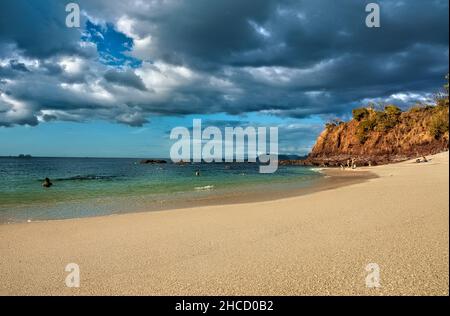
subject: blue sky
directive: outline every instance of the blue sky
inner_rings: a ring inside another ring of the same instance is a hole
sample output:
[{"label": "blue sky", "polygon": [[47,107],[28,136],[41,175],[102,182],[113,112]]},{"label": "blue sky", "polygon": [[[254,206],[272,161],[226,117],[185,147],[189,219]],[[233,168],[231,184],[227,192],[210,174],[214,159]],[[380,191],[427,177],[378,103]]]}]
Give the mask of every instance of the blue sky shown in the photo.
[{"label": "blue sky", "polygon": [[80,40],[95,44],[98,52],[100,62],[113,67],[127,67],[136,68],[140,67],[142,63],[141,60],[132,57],[126,54],[132,51],[134,44],[133,39],[116,30],[113,24],[107,23],[104,25],[98,25],[87,19],[85,27],[85,31]]},{"label": "blue sky", "polygon": [[81,28],[66,28],[64,3],[56,0],[2,0],[0,7],[0,155],[30,154],[36,156],[123,157],[167,157],[172,143],[168,137],[170,130],[177,126],[191,127],[193,118],[202,118],[206,125],[229,126],[277,126],[280,130],[280,154],[307,154],[326,122],[333,119],[349,119],[353,108],[370,102],[393,103],[406,108],[418,102],[428,102],[442,84],[448,71],[448,1],[380,0],[382,28],[370,29],[365,26],[365,4],[371,1],[350,0],[338,3],[334,1],[216,0],[213,4],[205,0],[179,1],[175,0],[144,2],[135,0],[117,1],[96,0],[78,1],[81,11]]},{"label": "blue sky", "polygon": [[[286,120],[271,116],[265,116],[256,114],[244,116],[232,116],[225,114],[206,115],[190,115],[183,117],[159,117],[148,124],[138,127],[102,121],[93,121],[84,123],[74,122],[51,122],[34,127],[28,126],[20,126],[0,129],[0,137],[9,142],[4,142],[0,152],[2,156],[25,154],[30,154],[34,156],[50,157],[105,157],[138,158],[148,157],[157,158],[169,158],[170,146],[174,143],[169,138],[171,129],[178,126],[191,128],[193,119],[202,118],[203,128],[210,126],[218,126],[222,130],[227,126],[282,126],[286,125]],[[292,144],[291,136],[307,138],[310,133],[316,134],[322,127],[323,123],[320,118],[311,118],[306,121],[301,122],[302,126],[295,126],[296,136],[289,133],[287,138],[280,134],[280,143],[284,153],[306,153],[311,145],[312,141],[302,148],[300,143]],[[296,120],[291,120],[290,124],[295,124]]]}]

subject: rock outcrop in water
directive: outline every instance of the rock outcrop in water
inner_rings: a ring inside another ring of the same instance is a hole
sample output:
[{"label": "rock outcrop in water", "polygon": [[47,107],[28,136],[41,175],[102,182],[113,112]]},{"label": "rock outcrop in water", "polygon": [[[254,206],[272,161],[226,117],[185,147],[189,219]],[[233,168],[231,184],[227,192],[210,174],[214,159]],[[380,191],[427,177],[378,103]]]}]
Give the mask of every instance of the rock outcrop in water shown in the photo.
[{"label": "rock outcrop in water", "polygon": [[161,160],[149,159],[145,159],[147,160],[142,160],[141,159],[140,164],[165,164],[168,162],[165,160]]}]

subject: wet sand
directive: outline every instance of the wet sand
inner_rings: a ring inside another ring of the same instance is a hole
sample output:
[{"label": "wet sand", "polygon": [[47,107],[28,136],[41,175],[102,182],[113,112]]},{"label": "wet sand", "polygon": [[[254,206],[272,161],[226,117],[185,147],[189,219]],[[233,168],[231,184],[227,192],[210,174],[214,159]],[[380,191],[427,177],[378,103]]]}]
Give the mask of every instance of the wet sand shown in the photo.
[{"label": "wet sand", "polygon": [[[448,153],[434,156],[427,164],[406,163],[362,169],[356,172],[370,171],[377,177],[297,196],[275,200],[227,205],[217,205],[174,210],[47,222],[0,225],[0,295],[115,295],[126,294],[149,295],[396,295],[449,295],[449,162]],[[66,269],[68,263],[77,263],[81,270],[81,287],[75,289],[65,287]],[[372,289],[366,287],[366,265],[376,262],[380,268],[381,287]],[[354,175],[354,171],[333,170],[334,177]]]},{"label": "wet sand", "polygon": [[259,202],[272,201],[305,195],[317,192],[335,189],[336,188],[364,182],[378,177],[377,175],[367,170],[358,170],[354,172],[342,172],[336,168],[329,168],[319,171],[326,176],[312,181],[304,187],[300,188],[290,188],[283,184],[279,184],[276,189],[267,190],[267,187],[254,185],[251,189],[247,189],[240,191],[225,191],[213,192],[204,197],[199,196],[172,201],[166,200],[158,204],[154,203],[145,209],[132,211],[133,213],[155,211],[170,211],[197,207],[241,204],[245,204]]}]

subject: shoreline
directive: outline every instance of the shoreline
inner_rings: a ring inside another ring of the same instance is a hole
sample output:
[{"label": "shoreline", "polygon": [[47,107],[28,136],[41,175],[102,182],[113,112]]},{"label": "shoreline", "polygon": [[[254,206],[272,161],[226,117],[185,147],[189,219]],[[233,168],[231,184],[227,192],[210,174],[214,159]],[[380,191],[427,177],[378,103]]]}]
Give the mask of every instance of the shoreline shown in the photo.
[{"label": "shoreline", "polygon": [[[361,169],[351,173],[370,171],[378,175],[376,179],[284,199],[244,204],[205,206],[170,211],[137,213],[92,218],[0,225],[0,250],[2,257],[0,268],[0,295],[275,295],[448,295],[449,275],[449,250],[448,153],[432,156],[428,164],[415,164],[411,162]],[[64,281],[67,274],[64,269],[68,263],[78,263],[81,270],[81,287],[77,289],[66,288]],[[381,269],[381,288],[372,289],[365,287],[366,267],[370,263],[377,263]]]},{"label": "shoreline", "polygon": [[131,213],[120,212],[110,216],[119,215],[124,215],[136,213],[143,213],[150,212],[183,210],[192,208],[218,206],[224,206],[243,205],[264,202],[273,202],[302,196],[324,191],[331,190],[360,183],[377,178],[376,174],[366,170],[353,171],[345,171],[345,173],[339,170],[330,169],[322,169],[324,177],[313,181],[314,184],[301,188],[282,190],[275,190],[268,192],[260,192],[259,189],[263,189],[263,186],[256,186],[250,191],[246,191],[238,195],[235,193],[225,193],[209,196],[202,198],[195,198],[192,200],[184,201],[177,203],[177,201],[170,205],[166,205],[160,208],[146,208],[145,210],[130,212]]},{"label": "shoreline", "polygon": [[297,197],[322,191],[331,190],[341,187],[360,183],[377,178],[376,174],[367,170],[349,170],[343,171],[336,168],[321,168],[319,172],[324,176],[311,181],[311,184],[301,188],[282,188],[284,184],[278,184],[279,188],[275,190],[266,191],[267,187],[260,185],[256,185],[249,190],[239,193],[220,190],[215,192],[211,190],[211,194],[203,197],[199,196],[195,197],[191,196],[181,200],[165,200],[158,203],[150,203],[145,208],[134,209],[130,211],[125,210],[114,212],[110,214],[74,217],[66,218],[54,218],[34,219],[31,217],[26,220],[0,221],[0,225],[14,225],[18,224],[73,220],[85,218],[93,218],[125,215],[130,214],[139,213],[180,210],[199,207],[218,206],[223,205],[225,206],[282,200],[288,198]]}]

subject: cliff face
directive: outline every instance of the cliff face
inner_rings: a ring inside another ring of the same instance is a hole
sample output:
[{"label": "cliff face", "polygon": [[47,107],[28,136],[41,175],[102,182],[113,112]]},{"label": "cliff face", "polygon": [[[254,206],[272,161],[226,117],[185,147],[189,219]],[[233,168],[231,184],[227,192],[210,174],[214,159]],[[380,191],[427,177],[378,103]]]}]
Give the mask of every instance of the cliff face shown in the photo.
[{"label": "cliff face", "polygon": [[385,111],[376,111],[369,109],[359,109],[354,111],[354,119],[346,123],[328,124],[318,139],[311,153],[304,163],[311,165],[338,166],[345,165],[348,159],[355,158],[357,165],[382,164],[410,159],[433,154],[448,150],[449,146],[449,111],[447,98],[446,104],[440,105],[434,107],[414,108],[406,112],[402,112],[393,106],[387,107]]}]

